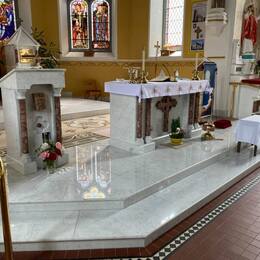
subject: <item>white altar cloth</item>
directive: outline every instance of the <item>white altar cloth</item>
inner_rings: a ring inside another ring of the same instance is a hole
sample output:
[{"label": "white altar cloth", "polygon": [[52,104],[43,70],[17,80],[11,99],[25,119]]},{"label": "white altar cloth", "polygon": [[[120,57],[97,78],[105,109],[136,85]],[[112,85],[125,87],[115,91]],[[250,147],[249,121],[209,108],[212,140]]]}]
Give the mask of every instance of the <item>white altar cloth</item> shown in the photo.
[{"label": "white altar cloth", "polygon": [[236,130],[236,141],[239,142],[244,142],[258,146],[260,145],[260,115],[253,115],[239,120]]},{"label": "white altar cloth", "polygon": [[211,92],[211,89],[208,80],[190,81],[186,80],[182,80],[177,82],[149,82],[146,84],[129,84],[129,81],[113,81],[105,83],[105,92],[122,95],[133,96],[139,97],[139,99],[144,99],[156,97],[171,96],[175,96],[195,93],[207,91]]}]

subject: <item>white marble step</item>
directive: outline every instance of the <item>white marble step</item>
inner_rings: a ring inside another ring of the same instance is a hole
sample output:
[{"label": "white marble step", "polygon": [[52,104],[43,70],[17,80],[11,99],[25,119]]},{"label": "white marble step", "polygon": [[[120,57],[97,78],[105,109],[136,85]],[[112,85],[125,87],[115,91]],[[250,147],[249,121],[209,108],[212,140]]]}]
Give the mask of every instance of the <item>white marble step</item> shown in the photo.
[{"label": "white marble step", "polygon": [[30,211],[18,212],[11,212],[12,232],[15,250],[58,250],[125,247],[141,247],[147,245],[167,230],[181,221],[220,194],[225,190],[238,181],[260,166],[260,153],[255,157],[252,156],[252,151],[245,149],[239,154],[232,151],[222,159],[213,164],[142,200],[132,205],[127,208],[116,212],[107,210],[99,211],[83,210],[85,211],[63,211],[41,212]]},{"label": "white marble step", "polygon": [[[224,146],[219,147],[215,153],[209,153],[206,157],[194,160],[192,165],[186,164],[183,169],[178,169],[174,168],[167,174],[159,179],[160,178],[154,178],[154,180],[149,179],[149,184],[141,186],[133,192],[128,194],[127,193],[123,194],[122,192],[118,195],[108,197],[101,199],[91,199],[82,201],[78,198],[61,201],[37,201],[33,202],[28,200],[28,202],[21,202],[17,203],[13,200],[11,191],[10,210],[12,211],[37,210],[42,211],[65,210],[107,210],[119,210],[130,206],[137,202],[142,200],[159,191],[193,174],[226,157],[231,149],[234,149],[234,143],[232,147]],[[112,180],[119,185],[124,181],[121,175],[114,175]],[[154,168],[153,170],[159,177],[161,174],[161,168],[156,167],[159,169]],[[123,168],[120,161],[118,168]],[[143,174],[142,169],[140,169],[140,174]],[[35,185],[38,185],[37,181],[35,179]],[[69,181],[74,182],[70,178]],[[44,197],[44,193],[40,196]],[[179,158],[180,156],[174,155]],[[24,189],[23,192],[27,192]]]}]

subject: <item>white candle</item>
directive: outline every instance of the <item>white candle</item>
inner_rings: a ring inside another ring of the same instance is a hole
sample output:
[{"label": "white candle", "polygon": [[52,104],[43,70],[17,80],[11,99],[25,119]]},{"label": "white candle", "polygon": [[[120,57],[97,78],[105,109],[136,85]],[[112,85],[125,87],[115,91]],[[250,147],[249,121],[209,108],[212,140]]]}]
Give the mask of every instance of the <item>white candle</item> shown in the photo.
[{"label": "white candle", "polygon": [[197,52],[196,54],[196,59],[195,70],[199,69],[198,68],[198,58],[199,54]]},{"label": "white candle", "polygon": [[145,71],[145,49],[143,49],[142,54],[142,71]]}]

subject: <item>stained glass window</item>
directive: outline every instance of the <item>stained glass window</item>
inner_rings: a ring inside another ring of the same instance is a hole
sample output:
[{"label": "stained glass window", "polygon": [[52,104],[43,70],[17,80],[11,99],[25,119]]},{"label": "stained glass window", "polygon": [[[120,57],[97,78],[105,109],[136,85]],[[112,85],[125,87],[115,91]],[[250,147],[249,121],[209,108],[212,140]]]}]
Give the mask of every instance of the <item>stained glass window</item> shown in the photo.
[{"label": "stained glass window", "polygon": [[109,49],[110,47],[110,7],[108,2],[107,1],[99,0],[94,0],[92,4],[91,10],[92,18],[92,45],[94,49]]},{"label": "stained glass window", "polygon": [[164,11],[164,33],[163,38],[164,44],[174,45],[176,46],[177,45],[181,46],[183,42],[183,36],[184,6],[184,0],[165,0],[164,5],[165,6]]},{"label": "stained glass window", "polygon": [[12,36],[16,29],[15,7],[15,1],[9,0],[0,0],[0,40],[4,40],[9,38]]},{"label": "stained glass window", "polygon": [[88,49],[89,47],[89,37],[88,16],[88,4],[86,1],[82,0],[73,0],[70,4],[70,12],[71,16],[70,19],[71,41],[71,45],[73,49]]},{"label": "stained glass window", "polygon": [[68,6],[70,37],[69,42],[70,50],[73,51],[111,51],[111,0],[69,0]]}]

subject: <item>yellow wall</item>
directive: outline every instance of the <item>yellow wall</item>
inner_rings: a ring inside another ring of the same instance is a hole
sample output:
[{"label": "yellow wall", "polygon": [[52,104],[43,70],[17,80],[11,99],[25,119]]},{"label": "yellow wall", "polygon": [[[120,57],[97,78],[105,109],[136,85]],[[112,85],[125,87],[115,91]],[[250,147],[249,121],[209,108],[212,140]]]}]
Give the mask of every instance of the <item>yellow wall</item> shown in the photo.
[{"label": "yellow wall", "polygon": [[[117,37],[118,59],[126,59],[128,60],[141,58],[141,52],[144,47],[148,50],[149,16],[149,0],[117,0],[117,11],[118,15],[117,20]],[[136,65],[140,66],[140,63],[135,64],[130,61],[128,63],[116,62],[73,62],[63,61],[59,66],[66,69],[66,86],[65,91],[73,92],[73,96],[84,96],[86,89],[86,79],[96,79],[97,83],[99,89],[103,90],[104,86],[104,82],[120,78],[127,78],[127,72],[124,67],[128,65]],[[36,27],[40,30],[44,30],[47,40],[55,42],[58,46],[59,42],[58,13],[57,0],[31,0],[32,6],[32,17],[33,27]],[[182,77],[191,77],[193,63],[189,62],[173,62],[166,62],[171,72],[176,68],[178,68]],[[187,36],[191,33],[186,29],[190,27],[191,22],[186,22],[190,19],[189,9],[191,9],[191,2],[196,0],[186,0],[185,23],[185,40],[184,53],[187,48]],[[154,64],[148,62],[147,67],[152,77],[154,77]]]},{"label": "yellow wall", "polygon": [[45,32],[45,36],[47,41],[56,43],[57,46],[59,46],[59,39],[58,18],[58,8],[57,3],[59,3],[55,0],[31,0],[32,16],[32,27]]}]

